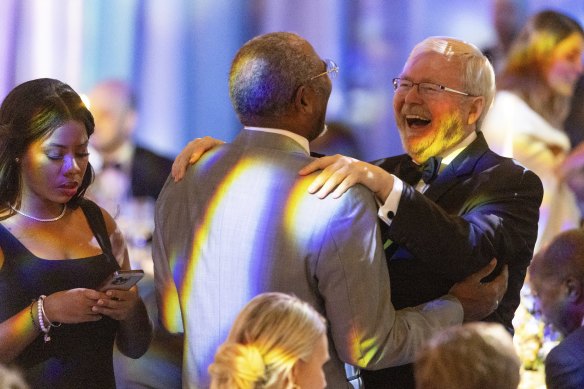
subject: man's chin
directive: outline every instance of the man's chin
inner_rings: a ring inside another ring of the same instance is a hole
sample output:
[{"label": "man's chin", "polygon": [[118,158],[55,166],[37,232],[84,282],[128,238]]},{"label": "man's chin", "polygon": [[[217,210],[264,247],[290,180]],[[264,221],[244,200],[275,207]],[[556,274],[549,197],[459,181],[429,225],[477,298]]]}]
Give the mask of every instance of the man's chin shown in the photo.
[{"label": "man's chin", "polygon": [[410,137],[404,142],[402,142],[404,149],[408,155],[415,159],[418,159],[418,157],[422,157],[424,153],[430,146],[433,143],[421,137]]}]

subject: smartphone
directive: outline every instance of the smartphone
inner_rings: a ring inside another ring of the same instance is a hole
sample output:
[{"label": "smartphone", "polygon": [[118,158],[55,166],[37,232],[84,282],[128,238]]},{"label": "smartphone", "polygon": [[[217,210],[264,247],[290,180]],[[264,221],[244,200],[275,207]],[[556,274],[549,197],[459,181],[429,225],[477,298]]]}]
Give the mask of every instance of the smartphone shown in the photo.
[{"label": "smartphone", "polygon": [[144,270],[118,270],[113,273],[99,286],[98,291],[105,291],[113,289],[122,290],[128,290],[144,277]]}]

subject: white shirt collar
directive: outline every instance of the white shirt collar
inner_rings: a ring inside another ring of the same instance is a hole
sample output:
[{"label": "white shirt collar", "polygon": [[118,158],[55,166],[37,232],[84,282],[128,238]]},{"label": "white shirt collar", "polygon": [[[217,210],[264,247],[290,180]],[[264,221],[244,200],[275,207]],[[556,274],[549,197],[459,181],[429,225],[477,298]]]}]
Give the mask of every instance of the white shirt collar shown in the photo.
[{"label": "white shirt collar", "polygon": [[299,135],[287,130],[277,129],[272,128],[256,127],[244,126],[244,129],[249,130],[256,131],[260,131],[274,133],[286,136],[291,138],[301,145],[306,152],[310,154],[309,143],[307,139]]},{"label": "white shirt collar", "polygon": [[473,131],[461,142],[457,145],[455,149],[446,155],[442,159],[441,164],[448,165],[469,145],[478,137],[475,131]]}]

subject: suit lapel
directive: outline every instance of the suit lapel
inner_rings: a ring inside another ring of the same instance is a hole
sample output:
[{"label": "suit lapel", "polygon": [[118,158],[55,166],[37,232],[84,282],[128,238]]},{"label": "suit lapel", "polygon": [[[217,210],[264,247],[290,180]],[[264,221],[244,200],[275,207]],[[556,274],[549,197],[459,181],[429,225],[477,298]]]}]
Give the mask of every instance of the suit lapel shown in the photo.
[{"label": "suit lapel", "polygon": [[458,183],[473,173],[482,156],[489,150],[486,142],[482,133],[478,132],[475,140],[465,149],[441,172],[433,183],[429,187],[424,194],[430,199],[437,202],[441,196]]}]

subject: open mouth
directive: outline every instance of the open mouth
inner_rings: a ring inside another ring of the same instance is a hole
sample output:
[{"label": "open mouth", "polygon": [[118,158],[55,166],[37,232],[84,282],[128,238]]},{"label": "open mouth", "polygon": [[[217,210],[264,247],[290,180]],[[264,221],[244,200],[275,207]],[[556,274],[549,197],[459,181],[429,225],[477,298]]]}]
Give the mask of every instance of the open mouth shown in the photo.
[{"label": "open mouth", "polygon": [[406,115],[406,122],[408,126],[412,128],[423,127],[429,125],[431,122],[431,120],[417,115]]}]

